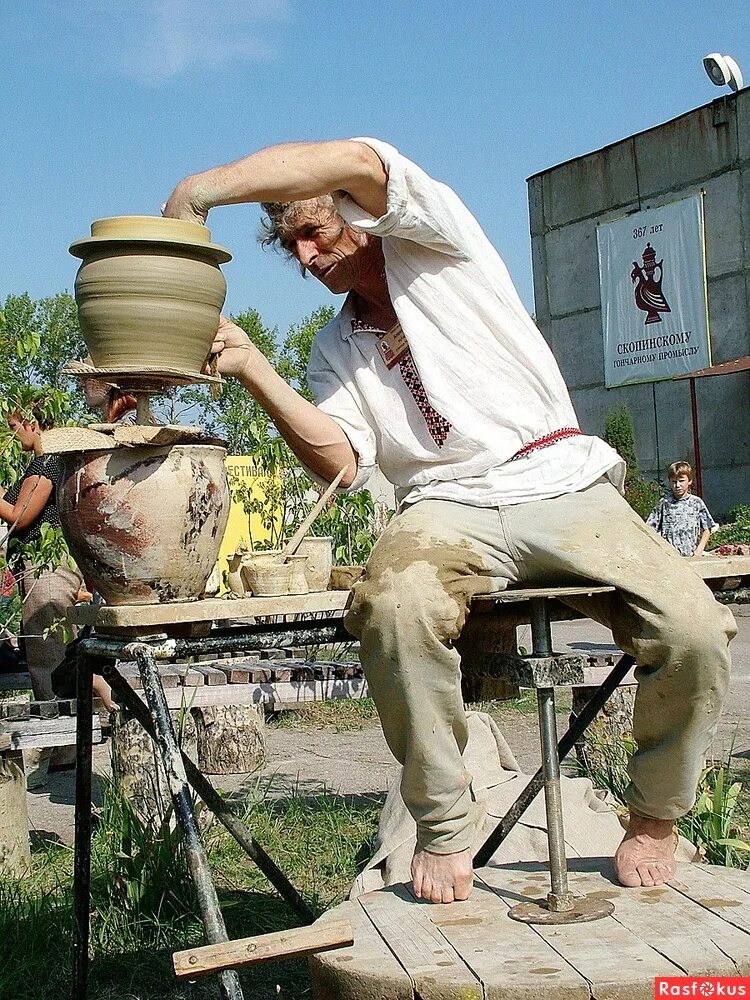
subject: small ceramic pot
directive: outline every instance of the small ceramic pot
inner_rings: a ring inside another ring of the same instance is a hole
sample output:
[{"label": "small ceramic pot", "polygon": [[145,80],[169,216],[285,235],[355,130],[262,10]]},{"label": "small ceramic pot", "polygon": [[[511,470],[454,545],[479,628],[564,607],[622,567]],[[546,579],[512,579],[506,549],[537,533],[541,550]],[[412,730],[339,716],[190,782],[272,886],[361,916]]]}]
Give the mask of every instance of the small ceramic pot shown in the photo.
[{"label": "small ceramic pot", "polygon": [[217,446],[179,444],[164,446],[116,447],[94,451],[73,451],[60,454],[64,472],[56,495],[62,528],[72,554],[86,579],[110,605],[167,603],[200,598],[213,569],[229,515],[230,499],[225,463],[226,449]]},{"label": "small ceramic pot", "polygon": [[262,597],[267,596],[282,596],[290,594],[294,570],[293,565],[287,562],[281,563],[266,559],[255,560],[251,558],[243,562],[243,578],[254,596]]},{"label": "small ceramic pot", "polygon": [[291,586],[289,592],[291,594],[307,594],[309,590],[306,571],[307,563],[307,559],[305,555],[296,554],[287,558],[287,560],[292,569]]},{"label": "small ceramic pot", "polygon": [[331,536],[308,536],[302,540],[297,550],[297,555],[304,555],[307,560],[305,572],[307,580],[309,592],[313,593],[327,590],[329,583],[332,565],[332,544],[333,540]]},{"label": "small ceramic pot", "polygon": [[231,259],[231,254],[224,248],[212,243],[210,231],[204,226],[186,221],[147,216],[125,216],[96,220],[91,227],[91,236],[71,244],[70,253],[83,259],[74,284],[81,331],[95,368],[123,371],[168,370],[199,374],[211,347],[226,294],[226,283],[218,265]]}]

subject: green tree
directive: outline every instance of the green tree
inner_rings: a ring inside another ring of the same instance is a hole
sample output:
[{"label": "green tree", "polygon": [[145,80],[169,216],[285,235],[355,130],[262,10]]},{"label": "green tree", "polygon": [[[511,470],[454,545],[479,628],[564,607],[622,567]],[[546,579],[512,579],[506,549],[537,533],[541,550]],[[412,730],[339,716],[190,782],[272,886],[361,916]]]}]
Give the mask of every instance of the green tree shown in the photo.
[{"label": "green tree", "polygon": [[307,384],[307,369],[313,340],[318,331],[332,320],[335,313],[333,306],[321,306],[297,324],[293,324],[289,329],[282,348],[278,368],[280,374],[306,398],[312,401],[312,394]]},{"label": "green tree", "polygon": [[[253,455],[264,447],[269,438],[275,434],[268,416],[236,379],[224,379],[219,394],[214,396],[208,386],[200,386],[183,389],[175,393],[169,415],[173,422],[184,419],[187,413],[196,422],[200,422],[209,433],[226,441],[229,453],[236,455]],[[250,309],[235,315],[230,315],[230,319],[246,332],[252,341],[272,364],[276,364],[278,359],[277,330],[266,326],[257,310]]]},{"label": "green tree", "polygon": [[634,510],[645,520],[661,496],[661,489],[658,483],[645,478],[638,468],[637,463],[634,429],[629,408],[625,405],[621,407],[609,410],[605,418],[604,438],[618,453],[625,461],[627,466],[625,484],[625,498]]},{"label": "green tree", "polygon": [[80,420],[86,411],[83,395],[74,380],[64,375],[62,370],[69,360],[84,358],[86,351],[78,323],[75,301],[68,293],[64,292],[35,302],[27,293],[7,296],[0,310],[0,484],[7,486],[16,479],[26,465],[18,442],[6,426],[5,417],[10,409],[19,408],[26,414],[32,402],[40,404],[44,415],[58,425]]}]

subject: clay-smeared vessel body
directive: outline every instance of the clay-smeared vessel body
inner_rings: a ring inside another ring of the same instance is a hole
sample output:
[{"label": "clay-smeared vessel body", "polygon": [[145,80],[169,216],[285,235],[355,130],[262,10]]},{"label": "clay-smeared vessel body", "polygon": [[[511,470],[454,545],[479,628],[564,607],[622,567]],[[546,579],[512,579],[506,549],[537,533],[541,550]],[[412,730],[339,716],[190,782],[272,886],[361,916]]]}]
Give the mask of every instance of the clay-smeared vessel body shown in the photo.
[{"label": "clay-smeared vessel body", "polygon": [[187,373],[200,373],[214,338],[226,293],[226,283],[218,265],[232,258],[226,250],[210,242],[210,230],[193,223],[147,216],[132,216],[98,220],[92,224],[92,236],[72,244],[70,252],[83,259],[74,283],[81,330],[95,367],[105,369],[138,370],[175,368]]},{"label": "clay-smeared vessel body", "polygon": [[225,449],[212,445],[183,445],[126,448],[61,454],[65,474],[57,496],[63,531],[71,551],[86,580],[111,605],[164,603],[199,598],[214,566],[229,514],[230,498],[224,462]]}]

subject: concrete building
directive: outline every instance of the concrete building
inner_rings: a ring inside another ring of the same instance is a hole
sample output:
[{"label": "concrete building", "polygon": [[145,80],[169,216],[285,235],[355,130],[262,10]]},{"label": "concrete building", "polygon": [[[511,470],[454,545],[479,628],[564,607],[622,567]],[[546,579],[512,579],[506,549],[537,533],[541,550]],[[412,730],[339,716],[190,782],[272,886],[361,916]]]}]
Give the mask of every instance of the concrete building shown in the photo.
[{"label": "concrete building", "polygon": [[[665,465],[682,457],[693,458],[689,382],[662,381],[607,389],[604,385],[604,360],[596,226],[642,209],[659,206],[704,190],[704,203],[709,320],[713,364],[750,354],[750,89],[724,96],[669,122],[532,176],[528,182],[536,320],[561,366],[584,431],[602,434],[607,410],[627,403],[633,418],[639,466],[650,477],[663,479]],[[716,516],[737,502],[750,503],[750,373],[696,380],[704,497]]]}]

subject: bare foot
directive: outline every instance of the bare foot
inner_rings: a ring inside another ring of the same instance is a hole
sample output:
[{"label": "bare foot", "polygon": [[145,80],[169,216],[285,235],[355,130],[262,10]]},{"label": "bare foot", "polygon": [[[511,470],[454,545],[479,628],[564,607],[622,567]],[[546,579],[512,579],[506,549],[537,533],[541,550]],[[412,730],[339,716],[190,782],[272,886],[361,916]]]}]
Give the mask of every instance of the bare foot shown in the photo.
[{"label": "bare foot", "polygon": [[641,816],[631,811],[628,829],[615,855],[614,863],[618,880],[624,886],[632,887],[643,886],[657,886],[666,883],[675,875],[676,869],[674,854],[675,848],[674,823],[670,820],[662,820]]},{"label": "bare foot", "polygon": [[450,854],[436,854],[417,846],[412,861],[411,869],[413,890],[416,897],[435,903],[448,903],[469,898],[473,885],[472,853],[470,849]]}]

